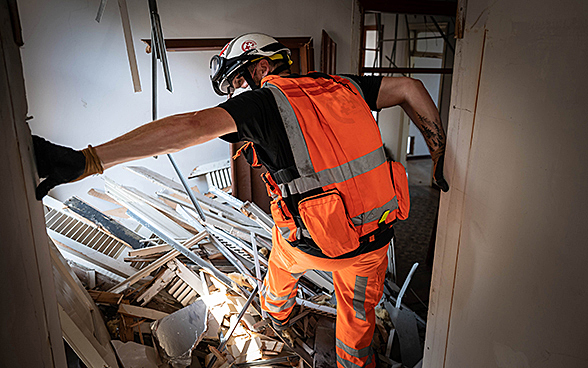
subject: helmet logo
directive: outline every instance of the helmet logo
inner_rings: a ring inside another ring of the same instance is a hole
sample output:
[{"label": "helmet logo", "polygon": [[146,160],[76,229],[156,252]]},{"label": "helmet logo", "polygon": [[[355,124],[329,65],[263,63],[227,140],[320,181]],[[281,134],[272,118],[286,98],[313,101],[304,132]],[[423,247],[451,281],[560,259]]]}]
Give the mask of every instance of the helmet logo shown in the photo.
[{"label": "helmet logo", "polygon": [[245,41],[244,41],[241,47],[244,53],[250,50],[255,48],[257,45],[255,41],[253,40],[247,40]]}]

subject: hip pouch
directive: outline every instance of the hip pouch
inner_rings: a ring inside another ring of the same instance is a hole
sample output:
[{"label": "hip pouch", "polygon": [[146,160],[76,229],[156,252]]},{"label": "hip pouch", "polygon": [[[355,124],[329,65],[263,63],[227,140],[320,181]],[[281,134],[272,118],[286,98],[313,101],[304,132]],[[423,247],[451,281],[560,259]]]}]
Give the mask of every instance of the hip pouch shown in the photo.
[{"label": "hip pouch", "polygon": [[403,220],[407,219],[409,215],[410,205],[410,200],[408,180],[405,168],[400,162],[390,161],[390,170],[397,199],[398,205],[397,217],[399,220]]},{"label": "hip pouch", "polygon": [[357,249],[360,245],[359,240],[359,236],[355,230],[354,226],[349,217],[342,199],[336,188],[323,193],[303,199],[299,202],[298,206],[299,212],[303,222],[315,243],[317,244],[323,253],[329,257],[336,257]]}]

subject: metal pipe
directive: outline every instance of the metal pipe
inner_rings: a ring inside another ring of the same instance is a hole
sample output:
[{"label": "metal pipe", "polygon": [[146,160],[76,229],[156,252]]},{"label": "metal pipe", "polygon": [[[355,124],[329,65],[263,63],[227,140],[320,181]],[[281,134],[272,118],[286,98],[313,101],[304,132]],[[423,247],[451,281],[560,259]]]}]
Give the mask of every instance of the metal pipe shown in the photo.
[{"label": "metal pipe", "polygon": [[96,18],[95,19],[99,24],[100,22],[104,12],[107,1],[108,0],[101,0]]},{"label": "metal pipe", "polygon": [[151,50],[152,58],[151,56],[152,78],[152,120],[156,120],[158,115],[157,110],[157,67],[156,69],[157,56],[155,50],[155,36],[152,28],[151,36],[152,38],[152,45]]},{"label": "metal pipe", "polygon": [[[395,67],[397,67],[395,63],[396,59],[396,52],[397,44],[396,40],[398,37],[398,28],[399,14],[396,14],[395,22],[394,41],[390,59],[388,57],[389,63],[388,67],[390,67],[393,63]],[[384,41],[382,38],[382,45]]]},{"label": "metal pipe", "polygon": [[[254,254],[254,262],[258,288],[261,290],[262,280],[258,250],[256,236],[254,232],[250,233],[251,238],[251,242]],[[262,310],[262,318],[265,319],[267,318],[267,312],[264,310]]]},{"label": "metal pipe", "polygon": [[182,174],[174,159],[171,154],[167,154],[167,155],[183,185],[185,190],[186,191],[200,218],[203,222],[207,220],[206,219],[203,211],[198,203],[197,199],[196,199],[192,190],[189,186],[186,180]]},{"label": "metal pipe", "polygon": [[453,52],[455,52],[454,48],[449,41],[448,37],[445,34],[437,22],[434,17],[431,16],[431,18],[433,22],[439,33],[440,33],[446,44],[452,51]]},{"label": "metal pipe", "polygon": [[[258,291],[258,286],[256,285],[253,291],[250,295],[239,314],[236,321],[229,330],[221,343],[218,348],[219,352],[223,351],[229,339],[243,317],[246,311],[252,302]],[[210,368],[213,366],[217,359],[216,355],[213,355],[206,368]]]},{"label": "metal pipe", "polygon": [[[151,52],[152,56],[151,61],[152,59],[152,120],[154,121],[158,119],[157,104],[158,97],[157,94],[157,57],[156,53],[157,37],[153,28],[152,29],[152,48]],[[202,221],[205,221],[205,216],[196,199],[191,189],[181,173],[181,172],[171,154],[167,154],[167,155],[183,185],[189,197],[197,211],[199,216]]]}]

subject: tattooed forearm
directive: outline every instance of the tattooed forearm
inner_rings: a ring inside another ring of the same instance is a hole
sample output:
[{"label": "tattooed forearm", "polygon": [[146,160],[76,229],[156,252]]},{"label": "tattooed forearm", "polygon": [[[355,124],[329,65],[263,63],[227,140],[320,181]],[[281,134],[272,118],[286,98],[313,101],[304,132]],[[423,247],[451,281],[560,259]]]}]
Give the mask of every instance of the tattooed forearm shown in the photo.
[{"label": "tattooed forearm", "polygon": [[445,139],[446,141],[445,133],[439,121],[434,120],[430,120],[426,117],[422,115],[417,112],[416,114],[418,118],[415,123],[423,135],[428,146],[430,151],[433,152],[437,151],[437,149],[445,147]]}]

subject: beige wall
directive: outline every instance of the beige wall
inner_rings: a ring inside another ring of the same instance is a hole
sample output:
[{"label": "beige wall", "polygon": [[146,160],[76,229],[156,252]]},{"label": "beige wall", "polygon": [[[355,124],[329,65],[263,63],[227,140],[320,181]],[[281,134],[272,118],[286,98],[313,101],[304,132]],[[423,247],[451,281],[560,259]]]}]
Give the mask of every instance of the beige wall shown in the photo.
[{"label": "beige wall", "polygon": [[588,75],[586,68],[588,56],[588,3],[575,1],[469,0],[467,6],[465,36],[457,45],[448,138],[447,175],[452,190],[442,195],[425,355],[425,367],[588,367],[587,345],[588,309],[588,231],[586,211],[588,207],[588,154],[586,114]]}]

